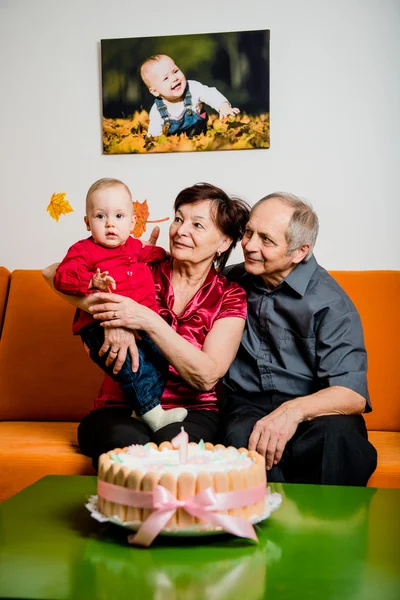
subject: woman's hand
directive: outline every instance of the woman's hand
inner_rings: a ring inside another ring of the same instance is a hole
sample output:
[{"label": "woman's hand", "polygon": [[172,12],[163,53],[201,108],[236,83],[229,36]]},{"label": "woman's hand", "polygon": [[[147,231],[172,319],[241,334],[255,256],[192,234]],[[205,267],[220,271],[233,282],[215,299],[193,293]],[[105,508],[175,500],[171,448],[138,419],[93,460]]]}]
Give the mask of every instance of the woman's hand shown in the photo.
[{"label": "woman's hand", "polygon": [[56,271],[60,263],[52,263],[54,264],[48,266],[43,269],[42,274],[47,284],[54,290],[54,287],[53,282]]},{"label": "woman's hand", "polygon": [[143,241],[143,245],[146,246],[155,246],[157,243],[159,236],[160,232],[160,228],[159,226],[155,226],[151,232],[148,241]]},{"label": "woman's hand", "polygon": [[150,319],[152,315],[157,315],[152,310],[140,304],[129,298],[116,294],[100,293],[96,293],[87,298],[90,301],[89,312],[93,315],[94,319],[102,321],[103,328],[116,328],[123,327],[131,330],[142,329],[146,330]]},{"label": "woman's hand", "polygon": [[100,357],[109,352],[106,361],[106,365],[111,366],[114,362],[113,373],[116,374],[120,371],[126,359],[127,353],[129,350],[132,366],[132,371],[135,372],[138,370],[139,362],[139,356],[134,333],[123,328],[115,328],[104,329],[104,342],[99,352]]}]

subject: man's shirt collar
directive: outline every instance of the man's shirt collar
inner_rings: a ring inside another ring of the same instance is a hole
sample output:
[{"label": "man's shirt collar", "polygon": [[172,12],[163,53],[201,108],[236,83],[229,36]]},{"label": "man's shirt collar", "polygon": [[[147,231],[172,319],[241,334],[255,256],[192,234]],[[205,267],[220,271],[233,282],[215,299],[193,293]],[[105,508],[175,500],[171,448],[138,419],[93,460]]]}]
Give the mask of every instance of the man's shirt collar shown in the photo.
[{"label": "man's shirt collar", "polygon": [[318,264],[313,254],[310,259],[306,262],[302,262],[298,264],[295,268],[283,281],[280,285],[286,284],[292,288],[296,292],[303,297],[310,281],[318,265]]}]

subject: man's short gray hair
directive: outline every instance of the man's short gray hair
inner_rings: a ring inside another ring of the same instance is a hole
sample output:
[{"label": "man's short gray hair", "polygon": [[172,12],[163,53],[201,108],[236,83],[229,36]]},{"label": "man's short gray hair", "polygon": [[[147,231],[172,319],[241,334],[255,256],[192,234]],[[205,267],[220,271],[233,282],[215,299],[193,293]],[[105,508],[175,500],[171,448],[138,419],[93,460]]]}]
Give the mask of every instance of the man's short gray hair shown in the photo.
[{"label": "man's short gray hair", "polygon": [[302,262],[306,262],[311,258],[318,234],[319,228],[319,224],[318,217],[310,203],[303,199],[290,193],[282,192],[274,192],[261,199],[252,207],[251,212],[262,203],[272,199],[277,199],[292,207],[294,211],[290,220],[286,233],[286,238],[288,246],[288,255],[305,244],[310,244],[309,250]]}]

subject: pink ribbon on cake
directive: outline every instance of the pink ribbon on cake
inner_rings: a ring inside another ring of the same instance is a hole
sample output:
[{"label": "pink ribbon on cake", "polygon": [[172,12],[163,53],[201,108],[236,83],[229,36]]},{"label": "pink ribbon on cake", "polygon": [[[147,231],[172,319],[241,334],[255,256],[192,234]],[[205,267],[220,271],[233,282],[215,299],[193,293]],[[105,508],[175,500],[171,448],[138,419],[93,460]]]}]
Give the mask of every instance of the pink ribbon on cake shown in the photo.
[{"label": "pink ribbon on cake", "polygon": [[258,541],[255,531],[251,523],[242,518],[216,512],[223,511],[255,504],[263,500],[267,493],[265,484],[259,484],[251,488],[221,493],[215,493],[211,487],[185,500],[179,500],[168,490],[162,486],[157,485],[152,492],[136,491],[98,479],[98,496],[105,500],[130,507],[154,509],[152,513],[146,519],[135,534],[128,537],[129,543],[145,546],[149,546],[175,513],[178,508],[182,508],[189,514],[208,523],[220,527],[227,532],[240,537],[248,538]]}]

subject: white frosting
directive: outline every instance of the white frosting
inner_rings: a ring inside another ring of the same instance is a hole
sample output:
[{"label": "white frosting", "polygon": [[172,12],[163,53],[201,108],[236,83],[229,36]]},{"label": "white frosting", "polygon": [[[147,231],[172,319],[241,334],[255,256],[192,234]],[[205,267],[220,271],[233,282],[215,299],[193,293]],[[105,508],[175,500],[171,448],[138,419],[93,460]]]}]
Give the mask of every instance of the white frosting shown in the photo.
[{"label": "white frosting", "polygon": [[126,452],[121,452],[117,454],[111,453],[109,455],[112,462],[121,464],[133,470],[138,470],[144,473],[151,472],[168,473],[172,473],[177,476],[185,471],[196,475],[202,472],[214,473],[219,472],[227,472],[234,470],[249,469],[254,461],[244,453],[240,453],[235,448],[212,450],[206,450],[200,445],[188,445],[188,461],[184,464],[180,464],[179,459],[179,450],[173,450],[165,448],[160,451],[150,446],[142,446],[136,445],[130,446]]}]

